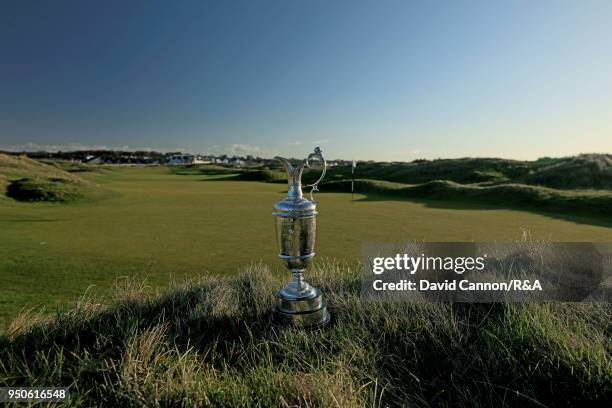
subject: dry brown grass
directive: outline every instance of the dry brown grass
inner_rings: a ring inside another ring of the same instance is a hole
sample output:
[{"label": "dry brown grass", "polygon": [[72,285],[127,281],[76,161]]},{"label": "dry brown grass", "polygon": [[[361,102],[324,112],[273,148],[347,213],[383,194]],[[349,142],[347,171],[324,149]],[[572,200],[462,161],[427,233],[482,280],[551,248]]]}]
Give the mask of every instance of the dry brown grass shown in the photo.
[{"label": "dry brown grass", "polygon": [[91,188],[93,184],[70,172],[65,170],[60,166],[46,164],[29,158],[25,156],[15,156],[0,154],[0,194],[21,201],[69,202],[83,197],[82,187]]},{"label": "dry brown grass", "polygon": [[23,155],[19,156],[12,156],[0,153],[0,176],[10,179],[25,177],[58,178],[75,182],[83,182],[83,179],[76,175],[60,169],[29,158]]}]

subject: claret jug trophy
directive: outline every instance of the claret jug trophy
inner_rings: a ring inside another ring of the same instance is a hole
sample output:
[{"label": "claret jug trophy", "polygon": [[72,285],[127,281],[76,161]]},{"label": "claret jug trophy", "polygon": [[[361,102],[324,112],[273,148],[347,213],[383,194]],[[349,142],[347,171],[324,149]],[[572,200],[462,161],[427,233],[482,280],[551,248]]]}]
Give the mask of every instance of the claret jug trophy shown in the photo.
[{"label": "claret jug trophy", "polygon": [[[326,163],[320,148],[318,146],[310,155],[295,167],[285,158],[275,157],[283,163],[286,170],[288,179],[288,192],[285,198],[274,205],[274,211],[277,241],[279,246],[279,257],[293,276],[292,280],[276,294],[276,306],[275,310],[277,318],[286,323],[297,326],[309,326],[326,324],[330,318],[326,304],[319,289],[312,286],[305,280],[303,274],[311,262],[315,254],[316,216],[316,204],[312,196],[312,192],[317,190],[317,186],[325,175]],[[303,197],[301,179],[304,168],[309,167],[312,159],[320,161],[322,165],[321,175],[315,183],[305,186],[311,188],[310,199]]]}]

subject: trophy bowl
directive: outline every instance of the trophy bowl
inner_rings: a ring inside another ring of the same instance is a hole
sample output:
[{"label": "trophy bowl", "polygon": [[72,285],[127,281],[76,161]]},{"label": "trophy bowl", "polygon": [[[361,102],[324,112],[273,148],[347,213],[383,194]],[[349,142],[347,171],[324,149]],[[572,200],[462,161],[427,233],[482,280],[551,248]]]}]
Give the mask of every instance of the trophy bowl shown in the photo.
[{"label": "trophy bowl", "polygon": [[288,270],[299,269],[306,269],[310,264],[315,254],[314,250],[316,230],[316,220],[315,216],[316,212],[313,211],[312,215],[306,215],[298,217],[282,214],[278,210],[274,212],[276,216],[276,232],[279,250],[279,257],[286,261]]}]

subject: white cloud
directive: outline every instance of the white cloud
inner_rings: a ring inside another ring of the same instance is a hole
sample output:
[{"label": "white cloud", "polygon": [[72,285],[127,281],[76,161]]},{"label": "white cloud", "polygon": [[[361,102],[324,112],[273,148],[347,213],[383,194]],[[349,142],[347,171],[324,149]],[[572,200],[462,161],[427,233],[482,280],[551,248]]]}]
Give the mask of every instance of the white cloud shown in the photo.
[{"label": "white cloud", "polygon": [[24,151],[29,152],[43,151],[50,152],[56,152],[61,151],[65,152],[87,150],[104,150],[127,151],[156,151],[160,152],[173,151],[183,151],[187,152],[191,149],[179,148],[164,148],[142,147],[133,147],[129,145],[113,146],[105,145],[76,143],[76,142],[64,144],[42,144],[29,142],[24,144],[4,145],[0,145],[0,150],[15,152],[20,152]]},{"label": "white cloud", "polygon": [[231,144],[227,145],[215,145],[211,146],[205,150],[206,153],[211,154],[218,155],[222,154],[240,156],[245,156],[250,155],[264,157],[271,157],[275,155],[273,151],[266,149],[256,145],[246,144]]},{"label": "white cloud", "polygon": [[118,150],[125,150],[129,149],[129,146],[115,147],[115,148],[104,145],[86,145],[79,143],[57,144],[41,144],[29,142],[28,143],[22,144],[4,146],[0,146],[2,150],[19,152],[22,151],[46,151],[50,152],[65,151],[88,150],[109,150],[113,149]]},{"label": "white cloud", "polygon": [[327,144],[331,143],[333,141],[330,139],[324,139],[320,140],[317,140],[310,142],[316,145],[320,145]]},{"label": "white cloud", "polygon": [[230,151],[232,154],[241,155],[253,154],[257,154],[261,153],[262,149],[258,146],[246,144],[233,144],[231,145],[230,146]]},{"label": "white cloud", "polygon": [[[84,150],[105,150],[128,151],[145,151],[174,152],[210,154],[215,155],[241,156],[243,157],[248,155],[271,158],[280,154],[289,157],[293,155],[300,156],[300,152],[306,143],[300,141],[290,142],[285,144],[285,149],[269,149],[257,145],[236,143],[232,144],[218,145],[213,145],[206,148],[198,149],[182,146],[159,148],[161,147],[138,147],[127,145],[118,146],[76,143],[58,144],[41,144],[32,142],[20,144],[8,145],[0,145],[0,150],[19,152],[25,151],[30,152],[42,151],[53,152],[61,151],[66,152]],[[322,141],[310,142],[314,145],[325,144],[329,140],[320,140]]]}]

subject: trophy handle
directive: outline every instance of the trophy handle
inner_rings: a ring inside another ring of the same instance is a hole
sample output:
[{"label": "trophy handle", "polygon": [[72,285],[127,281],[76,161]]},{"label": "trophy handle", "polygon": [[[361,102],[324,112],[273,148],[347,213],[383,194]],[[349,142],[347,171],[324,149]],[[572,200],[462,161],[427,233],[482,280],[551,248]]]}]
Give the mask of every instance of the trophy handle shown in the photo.
[{"label": "trophy handle", "polygon": [[322,172],[318,180],[311,184],[305,185],[305,187],[311,187],[310,195],[311,201],[314,202],[313,193],[315,191],[319,191],[317,186],[322,180],[326,173],[326,161],[322,154],[320,147],[316,147],[313,153],[309,154],[309,156],[301,162],[299,166],[293,167],[289,161],[282,157],[276,156],[275,159],[279,160],[284,165],[288,178],[288,186],[289,188],[288,197],[297,198],[302,198],[301,185],[301,180],[304,167],[311,168],[310,163],[310,159],[316,159],[322,162],[323,167]]},{"label": "trophy handle", "polygon": [[311,168],[310,163],[310,159],[316,159],[321,161],[323,167],[322,172],[320,176],[314,183],[306,185],[305,187],[311,187],[310,195],[311,201],[315,201],[313,197],[313,192],[318,191],[318,185],[324,177],[326,173],[326,161],[322,154],[320,147],[316,147],[313,153],[309,154],[309,156],[304,160],[304,164],[306,167]]}]

